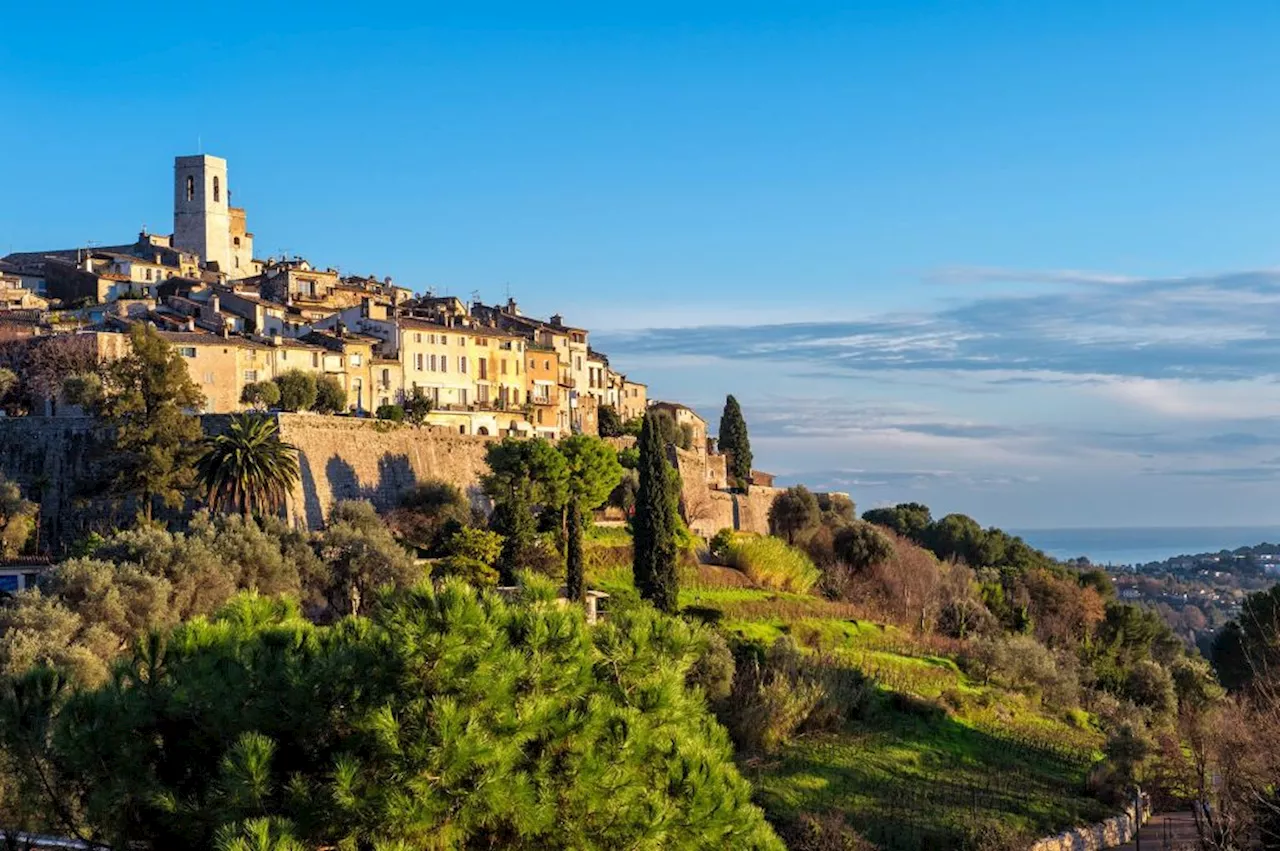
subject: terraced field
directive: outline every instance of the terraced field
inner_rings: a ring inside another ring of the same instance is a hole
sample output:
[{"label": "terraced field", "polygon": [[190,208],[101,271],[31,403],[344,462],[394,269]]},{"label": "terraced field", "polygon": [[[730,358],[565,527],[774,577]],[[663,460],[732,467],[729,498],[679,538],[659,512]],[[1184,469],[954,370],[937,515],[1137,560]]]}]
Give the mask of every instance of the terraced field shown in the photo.
[{"label": "terraced field", "polygon": [[[1080,710],[1058,713],[1043,708],[1037,696],[977,682],[964,673],[957,662],[965,643],[935,636],[919,636],[897,626],[869,621],[855,604],[831,602],[816,596],[773,592],[749,587],[737,572],[704,566],[686,568],[681,606],[743,640],[767,645],[786,635],[802,647],[857,670],[869,679],[873,695],[841,731],[803,734],[772,757],[741,760],[771,821],[784,826],[801,818],[839,812],[858,832],[884,849],[961,849],[1052,833],[1074,824],[1096,821],[1111,814],[1085,791],[1085,778],[1103,743],[1089,716]],[[602,586],[627,594],[630,572],[620,567],[600,576]]]}]

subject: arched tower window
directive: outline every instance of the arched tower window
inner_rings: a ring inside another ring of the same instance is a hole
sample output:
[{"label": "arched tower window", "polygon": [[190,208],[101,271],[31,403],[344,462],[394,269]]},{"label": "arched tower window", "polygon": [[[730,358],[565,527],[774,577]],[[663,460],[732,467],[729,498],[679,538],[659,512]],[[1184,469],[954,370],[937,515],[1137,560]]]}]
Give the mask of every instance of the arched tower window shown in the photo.
[{"label": "arched tower window", "polygon": [[220,203],[220,182],[218,176],[214,176],[212,185],[213,189],[213,203]]},{"label": "arched tower window", "polygon": [[189,175],[186,179],[186,197],[189,202],[194,200],[195,192],[194,176]]}]

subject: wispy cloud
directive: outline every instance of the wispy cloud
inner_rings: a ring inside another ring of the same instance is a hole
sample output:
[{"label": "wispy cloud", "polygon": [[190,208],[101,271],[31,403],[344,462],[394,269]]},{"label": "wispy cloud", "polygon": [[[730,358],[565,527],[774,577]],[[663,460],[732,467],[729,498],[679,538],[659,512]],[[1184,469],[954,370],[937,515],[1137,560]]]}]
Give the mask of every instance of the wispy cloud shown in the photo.
[{"label": "wispy cloud", "polygon": [[1113,286],[1139,282],[1143,279],[1127,275],[1077,270],[1024,270],[996,267],[957,266],[936,270],[926,275],[926,280],[936,283],[953,284],[1008,283],[1073,284],[1105,286]]},{"label": "wispy cloud", "polygon": [[[1280,367],[1280,271],[1262,270],[1211,277],[1168,279],[1123,279],[1123,284],[1103,289],[1072,287],[1034,295],[998,295],[979,298],[928,313],[888,315],[857,320],[649,329],[605,336],[604,342],[618,352],[646,356],[676,352],[735,360],[784,359],[839,372],[879,372],[889,370],[955,370],[973,373],[1004,373],[999,380],[1096,379],[1100,376],[1215,381],[1277,376]],[[1046,281],[1069,273],[1042,273]],[[1119,283],[1123,276],[1095,276]]]},{"label": "wispy cloud", "polygon": [[[934,277],[948,283],[1036,284],[1035,289],[962,291],[935,309],[835,319],[648,329],[597,335],[597,342],[621,363],[681,364],[670,377],[700,405],[716,406],[714,387],[734,390],[746,407],[759,462],[793,481],[864,493],[879,501],[908,497],[1009,512],[1006,523],[1063,525],[1102,515],[1112,524],[1137,511],[1168,522],[1211,492],[1225,522],[1262,517],[1255,494],[1280,476],[1280,271],[1269,269],[1210,276],[1158,278],[1067,270],[1034,271],[972,268],[945,270]],[[1225,488],[1251,494],[1233,507]],[[650,386],[660,394],[665,383],[659,376]]]}]

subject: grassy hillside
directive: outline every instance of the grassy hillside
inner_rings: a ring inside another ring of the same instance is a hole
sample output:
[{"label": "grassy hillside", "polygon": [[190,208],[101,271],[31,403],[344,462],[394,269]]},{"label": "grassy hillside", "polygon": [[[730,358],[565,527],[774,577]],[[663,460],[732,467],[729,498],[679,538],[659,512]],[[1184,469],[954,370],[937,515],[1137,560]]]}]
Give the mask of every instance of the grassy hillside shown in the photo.
[{"label": "grassy hillside", "polygon": [[[829,601],[815,595],[777,592],[750,587],[742,575],[728,568],[688,565],[680,598],[685,611],[717,624],[736,646],[767,647],[787,636],[806,653],[863,675],[866,690],[851,718],[834,729],[801,733],[771,755],[738,757],[770,819],[792,837],[804,834],[803,823],[844,821],[878,847],[888,849],[994,848],[1108,816],[1107,808],[1084,792],[1089,765],[1099,757],[1102,739],[1088,715],[1079,710],[1055,712],[1043,707],[1037,695],[979,682],[963,672],[959,663],[968,643],[936,636],[919,636],[899,626],[875,621],[855,603]],[[628,594],[627,545],[614,531],[591,542],[595,583],[618,594]]]}]

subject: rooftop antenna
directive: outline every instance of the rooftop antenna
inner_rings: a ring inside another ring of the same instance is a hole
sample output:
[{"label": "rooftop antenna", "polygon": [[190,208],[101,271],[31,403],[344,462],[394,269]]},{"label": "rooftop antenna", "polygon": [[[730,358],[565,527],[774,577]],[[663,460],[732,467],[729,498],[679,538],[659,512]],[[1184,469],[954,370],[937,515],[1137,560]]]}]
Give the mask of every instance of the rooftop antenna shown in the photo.
[{"label": "rooftop antenna", "polygon": [[511,288],[509,282],[507,282],[504,287],[506,300],[510,301],[511,297]]},{"label": "rooftop antenna", "polygon": [[479,290],[473,290],[471,293],[471,299],[473,304],[481,302],[481,295]]}]

